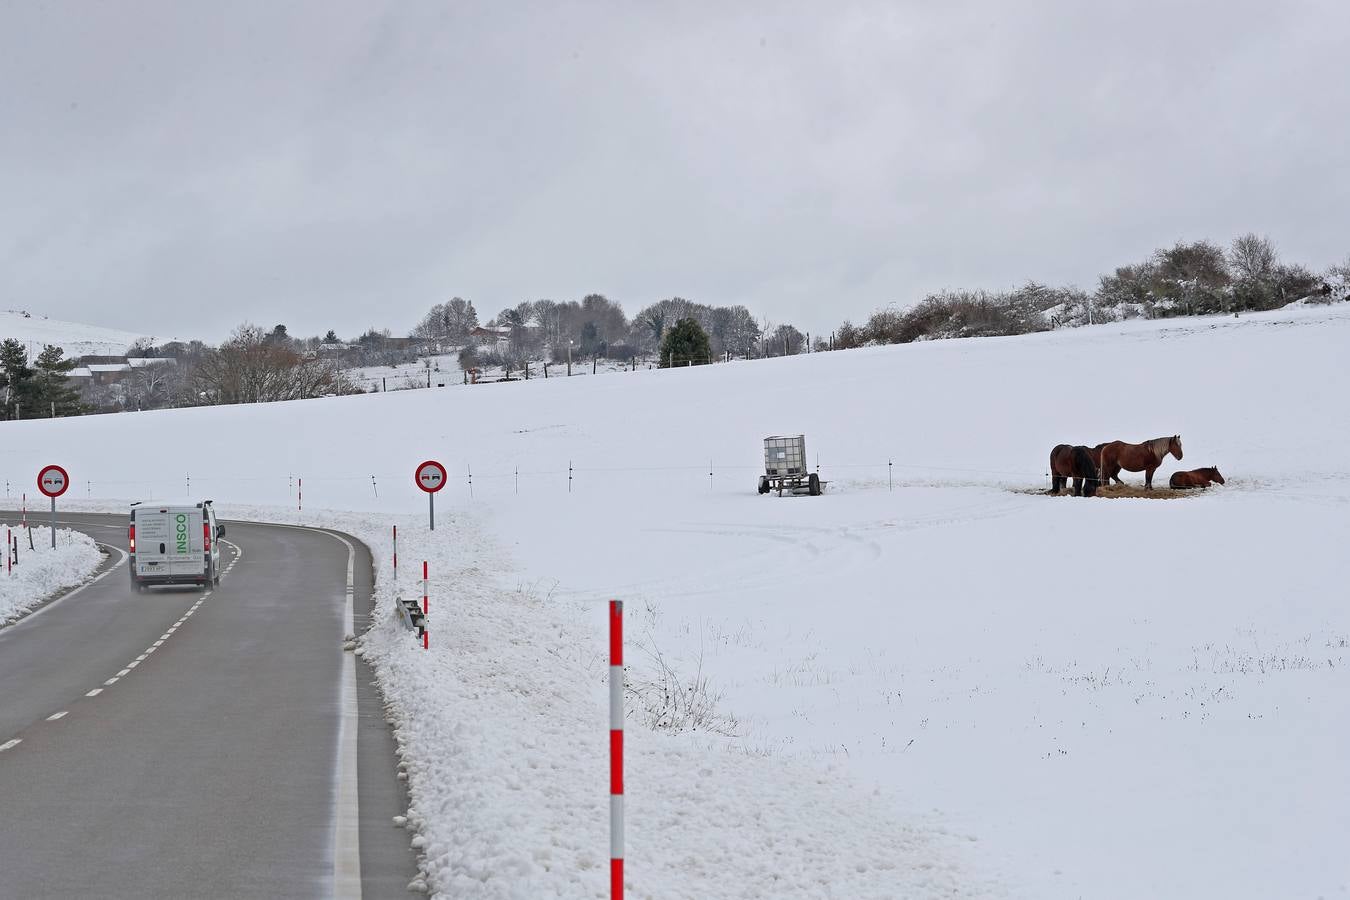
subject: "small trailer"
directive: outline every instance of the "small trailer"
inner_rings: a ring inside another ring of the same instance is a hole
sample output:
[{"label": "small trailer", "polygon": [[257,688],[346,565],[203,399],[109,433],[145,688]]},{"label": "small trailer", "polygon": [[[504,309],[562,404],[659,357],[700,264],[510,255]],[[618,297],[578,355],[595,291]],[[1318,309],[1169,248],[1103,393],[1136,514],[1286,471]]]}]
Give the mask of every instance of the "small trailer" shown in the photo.
[{"label": "small trailer", "polygon": [[764,494],[776,489],[781,497],[785,491],[792,493],[805,492],[812,496],[820,495],[824,484],[816,473],[808,473],[804,435],[789,436],[772,436],[764,438],[765,474],[759,477],[758,492]]}]

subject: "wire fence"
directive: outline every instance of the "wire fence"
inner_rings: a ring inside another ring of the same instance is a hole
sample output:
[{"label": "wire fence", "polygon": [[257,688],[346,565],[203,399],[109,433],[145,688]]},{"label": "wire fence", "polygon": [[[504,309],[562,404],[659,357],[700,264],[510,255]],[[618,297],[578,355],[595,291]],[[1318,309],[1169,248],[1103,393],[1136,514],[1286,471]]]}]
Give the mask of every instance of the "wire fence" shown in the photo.
[{"label": "wire fence", "polygon": [[[227,473],[128,476],[82,479],[75,472],[66,499],[126,498],[163,499],[201,494],[238,494],[248,498],[247,502],[301,504],[305,496],[318,507],[327,499],[348,499],[358,492],[373,500],[420,495],[410,473],[398,474],[385,471],[362,474],[318,473],[255,474]],[[656,482],[684,492],[701,481],[708,490],[755,491],[758,476],[765,474],[762,464],[720,463],[713,458],[697,464],[610,465],[561,460],[555,465],[530,464],[483,468],[463,461],[450,471],[446,487],[457,488],[475,500],[475,483],[479,488],[508,485],[510,493],[535,492],[576,493],[594,486],[630,487],[636,477],[646,487]],[[1050,473],[1043,471],[942,465],[898,459],[832,463],[816,458],[808,468],[824,481],[850,480],[872,484],[885,483],[889,490],[908,485],[928,485],[937,482],[983,483],[998,486],[1050,484]],[[10,507],[27,495],[28,506],[35,509],[41,499],[31,478],[6,477],[4,499]]]}]

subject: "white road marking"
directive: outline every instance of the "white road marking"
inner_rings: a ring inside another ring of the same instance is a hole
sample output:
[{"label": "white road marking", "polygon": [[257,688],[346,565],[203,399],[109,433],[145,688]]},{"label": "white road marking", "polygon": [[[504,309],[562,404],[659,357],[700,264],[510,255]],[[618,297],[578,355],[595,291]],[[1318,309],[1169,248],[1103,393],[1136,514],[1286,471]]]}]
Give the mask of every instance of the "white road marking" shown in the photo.
[{"label": "white road marking", "polygon": [[[334,835],[334,896],[340,898],[362,898],[360,852],[357,726],[358,716],[355,687],[355,654],[343,653],[341,703],[342,715],[339,738],[339,756],[338,789]],[[347,633],[355,634],[354,615],[354,568],[355,550],[351,543],[340,535],[326,532],[341,541],[348,548],[344,616]]]},{"label": "white road marking", "polygon": [[8,750],[22,742],[22,739],[12,739],[0,745],[0,752]]},{"label": "white road marking", "polygon": [[155,641],[151,648],[149,652],[153,652],[154,649],[157,648],[163,644],[165,639],[161,638],[162,639]]},{"label": "white road marking", "polygon": [[171,631],[160,636],[159,642],[161,643],[166,640],[167,640],[171,633]]},{"label": "white road marking", "polygon": [[149,648],[146,653],[142,654],[136,658],[136,662],[141,662],[145,660],[148,656],[149,652],[152,652],[154,648]]},{"label": "white road marking", "polygon": [[96,688],[86,693],[85,697],[94,697],[102,693],[103,688]]},{"label": "white road marking", "polygon": [[55,721],[60,719],[64,717],[68,714],[68,711],[60,711],[47,717],[46,721]]},{"label": "white road marking", "polygon": [[118,672],[116,677],[120,678],[125,677],[131,672],[130,668],[125,668]]},{"label": "white road marking", "polygon": [[119,679],[119,677],[112,677],[104,682],[104,686],[110,686],[116,683]]},{"label": "white road marking", "polygon": [[134,668],[140,664],[140,660],[133,660],[132,662],[128,663],[127,668],[129,670]]}]

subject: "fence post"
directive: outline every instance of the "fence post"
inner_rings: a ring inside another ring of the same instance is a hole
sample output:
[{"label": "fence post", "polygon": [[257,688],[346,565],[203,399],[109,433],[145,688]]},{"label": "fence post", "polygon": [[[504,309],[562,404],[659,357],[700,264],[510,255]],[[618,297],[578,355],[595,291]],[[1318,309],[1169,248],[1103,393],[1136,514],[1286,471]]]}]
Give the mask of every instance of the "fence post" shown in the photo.
[{"label": "fence post", "polygon": [[610,601],[610,662],[609,685],[610,690],[611,834],[611,893],[614,900],[622,900],[624,887],[623,880],[623,698],[624,681],[622,655],[622,601]]}]

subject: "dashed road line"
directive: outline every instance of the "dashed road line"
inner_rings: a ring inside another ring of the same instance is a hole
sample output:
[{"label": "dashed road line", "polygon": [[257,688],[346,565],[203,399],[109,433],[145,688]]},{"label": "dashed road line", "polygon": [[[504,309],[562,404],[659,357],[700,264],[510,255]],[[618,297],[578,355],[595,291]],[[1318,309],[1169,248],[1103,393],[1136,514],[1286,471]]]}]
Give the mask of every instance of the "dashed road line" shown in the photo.
[{"label": "dashed road line", "polygon": [[106,686],[110,686],[116,683],[121,679],[115,676],[105,681],[104,684]]},{"label": "dashed road line", "polygon": [[0,752],[8,750],[21,743],[23,739],[12,739],[0,745]]},{"label": "dashed road line", "polygon": [[45,721],[56,721],[66,716],[69,712],[64,710],[55,713],[47,717]]},{"label": "dashed road line", "polygon": [[95,688],[85,694],[86,697],[94,697],[102,693],[103,689],[101,688]]}]

